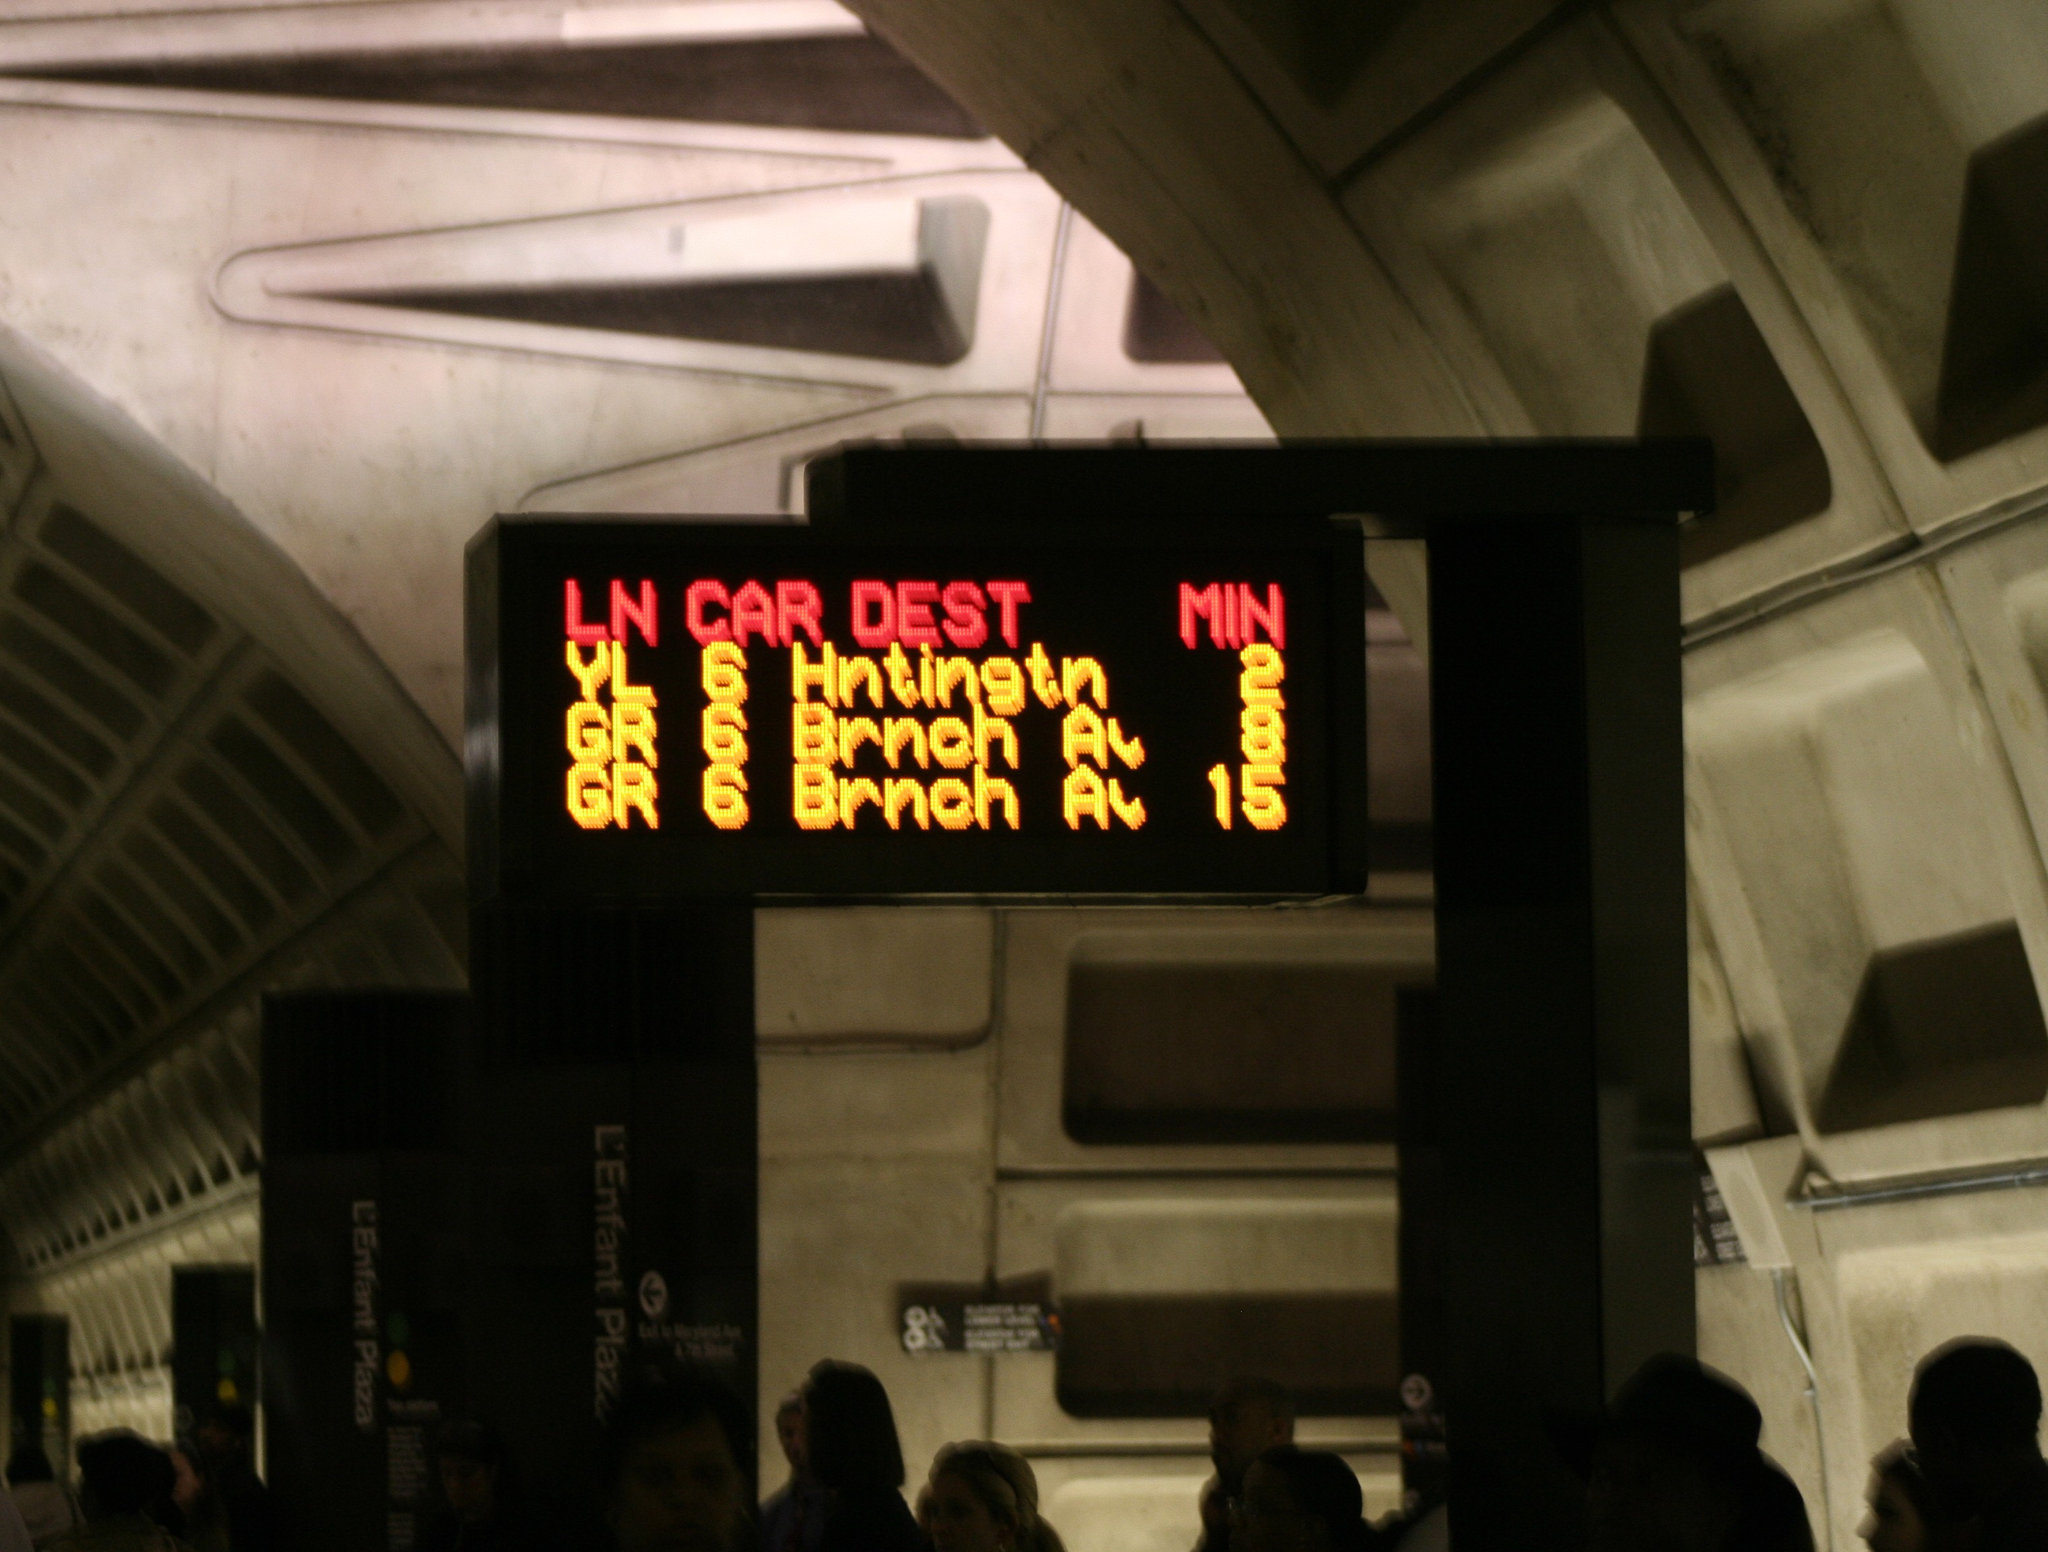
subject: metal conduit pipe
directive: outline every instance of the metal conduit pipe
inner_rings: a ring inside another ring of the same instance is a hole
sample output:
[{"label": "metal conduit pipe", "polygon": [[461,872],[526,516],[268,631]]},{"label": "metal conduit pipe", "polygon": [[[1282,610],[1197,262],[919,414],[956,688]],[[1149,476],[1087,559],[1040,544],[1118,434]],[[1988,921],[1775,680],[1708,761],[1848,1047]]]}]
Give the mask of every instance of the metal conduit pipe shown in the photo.
[{"label": "metal conduit pipe", "polygon": [[1817,1373],[1807,1342],[1792,1314],[1787,1288],[1794,1273],[1785,1268],[1773,1268],[1771,1274],[1778,1315],[1806,1375],[1806,1394],[1813,1416],[1822,1504],[1824,1533],[1828,1552],[1835,1552],[1835,1533],[1826,1452],[1822,1405],[1819,1395]]},{"label": "metal conduit pipe", "polygon": [[1854,1185],[1796,1189],[1787,1199],[1787,1205],[1816,1212],[1993,1190],[2048,1186],[2048,1161],[2037,1160],[1967,1171],[1953,1171],[1887,1178]]}]

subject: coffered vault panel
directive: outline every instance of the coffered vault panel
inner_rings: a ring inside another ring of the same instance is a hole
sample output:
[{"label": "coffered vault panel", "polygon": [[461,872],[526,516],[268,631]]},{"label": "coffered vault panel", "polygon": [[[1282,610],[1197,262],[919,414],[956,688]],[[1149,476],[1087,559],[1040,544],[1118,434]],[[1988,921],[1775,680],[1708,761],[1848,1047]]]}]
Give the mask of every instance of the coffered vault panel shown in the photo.
[{"label": "coffered vault panel", "polygon": [[[442,844],[244,626],[200,602],[110,531],[121,519],[91,519],[47,475],[31,479],[0,546],[0,909],[0,1003],[13,1036],[0,1053],[0,1128],[25,1136],[86,1094],[109,1065],[194,1015],[337,902],[377,887],[400,861]],[[442,961],[460,952],[460,936],[440,946]]]},{"label": "coffered vault panel", "polygon": [[263,986],[300,984],[461,985],[465,947],[459,864],[459,777],[452,754],[342,620],[243,519],[131,423],[17,337],[0,338],[9,509],[0,534],[0,1114],[0,1222],[17,1302],[71,1313],[82,1417],[124,1422],[162,1386],[169,1263],[201,1249],[244,1257],[254,1232],[254,1188],[262,1163],[256,1125],[255,998]]},{"label": "coffered vault panel", "polygon": [[25,411],[0,420],[0,1082],[0,1199],[12,1304],[72,1316],[78,1425],[166,1426],[169,1266],[254,1258],[261,1155],[254,1104],[255,993],[279,985],[460,985],[459,569],[462,544],[490,512],[519,506],[798,511],[804,461],[847,436],[1268,436],[1235,376],[1109,242],[915,70],[827,0],[649,6],[546,3],[77,7],[58,0],[0,26],[0,132],[22,155],[0,159],[7,314],[28,339],[0,362]]},{"label": "coffered vault panel", "polygon": [[1590,18],[1550,36],[1375,161],[1349,186],[1346,202],[1469,382],[1490,430],[1505,434],[1588,435],[1696,434],[1715,440],[1720,484],[1718,510],[1685,534],[1683,612],[1688,621],[1714,616],[1781,581],[1788,571],[1865,556],[1896,543],[1906,528],[1836,385],[1815,353],[1779,280],[1730,223],[1650,82],[1600,18]]},{"label": "coffered vault panel", "polygon": [[23,73],[51,79],[221,92],[726,122],[827,130],[977,139],[984,133],[950,99],[828,0],[794,9],[809,31],[731,39],[712,31],[695,40],[610,42],[601,25],[591,27],[583,46],[569,49],[509,40],[464,48],[459,36],[420,46],[358,51],[257,53],[275,39],[215,37],[213,50],[193,58],[162,57],[138,62],[54,59]]},{"label": "coffered vault panel", "polygon": [[[1827,1541],[1853,1541],[1870,1454],[1896,1434],[1913,1363],[1933,1341],[1991,1330],[2048,1362],[2048,1325],[2022,1296],[2039,1278],[2036,1192],[1859,1201],[1853,1210],[1808,1213],[1796,1200],[1811,1185],[1856,1189],[1952,1167],[1991,1179],[2048,1155],[2042,1005],[2048,634],[2048,413],[2042,393],[2048,35],[2031,0],[1618,0],[1586,7],[1492,0],[1438,7],[1222,0],[854,0],[861,13],[1077,201],[1226,352],[1282,435],[1706,429],[1736,480],[1690,550],[1687,574],[1695,1133],[1758,1188],[1753,1264],[1701,1270],[1701,1352],[1757,1392],[1768,1450],[1794,1472]],[[1793,1278],[1819,1378],[1810,1404],[1772,1285]],[[1387,589],[1414,625],[1420,590]]]},{"label": "coffered vault panel", "polygon": [[1909,574],[1811,612],[1799,622],[1805,649],[1790,653],[1763,631],[1694,657],[1688,724],[1696,850],[1721,865],[1706,867],[1704,905],[1718,943],[1740,969],[1739,1013],[1755,1044],[1758,1068],[1778,1075],[1780,1100],[1810,1136],[2012,1106],[2011,1125],[2040,1126],[2039,1103],[2048,1090],[2048,1041],[2031,966],[2048,963],[2039,869],[2003,767],[1971,732],[1973,692],[1944,627],[1941,598],[1926,576]]},{"label": "coffered vault panel", "polygon": [[[39,1298],[93,1313],[82,1349],[110,1408],[148,1392],[162,1245],[236,1242],[250,1170],[237,989],[265,981],[453,977],[443,806],[453,803],[459,545],[492,508],[798,510],[804,462],[843,437],[1263,435],[1229,365],[1201,359],[1157,297],[1187,306],[1291,434],[1708,430],[1734,476],[1689,557],[1696,1126],[1788,1190],[1803,1157],[1844,1181],[2041,1157],[2048,797],[2040,256],[2041,35],[2024,0],[1622,0],[1592,8],[1497,0],[1443,7],[1208,0],[862,0],[862,9],[972,103],[942,125],[911,74],[831,5],[229,4],[37,0],[50,21],[0,27],[0,196],[9,317],[235,502],[362,635],[442,736],[378,742],[362,688],[335,687],[204,573],[187,575],[92,454],[59,467],[60,420],[34,426],[48,469],[0,456],[11,522],[0,586],[0,717],[36,770],[0,765],[0,891],[53,935],[0,951],[35,1041],[0,1055],[0,1091],[40,1128],[0,1184]],[[785,1275],[870,1255],[837,1227],[864,1193],[897,1263],[923,1200],[943,1200],[950,1273],[978,1275],[985,1213],[1035,1224],[1031,1191],[992,1192],[986,1170],[1100,1165],[1066,1129],[1016,1010],[999,1019],[964,1005],[918,1052],[849,1053],[829,1061],[918,1064],[948,1101],[928,1159],[891,1124],[856,1192],[840,1158],[763,1177]],[[1816,1452],[1767,1287],[1701,1282],[1709,1350],[1760,1389],[1773,1451],[1803,1473],[1825,1458],[1842,1520],[1895,1395],[1856,1376],[1935,1336],[1879,1297],[1891,1255],[1952,1243],[1955,1303],[2038,1340],[2029,1315],[1967,1296],[1969,1259],[2014,1230],[2012,1205],[1803,1218],[1783,1234],[1802,1277],[1834,1439]],[[404,812],[388,832],[361,816],[259,701],[273,671],[364,757]],[[764,1096],[790,1132],[851,1092],[813,1049],[774,1055]],[[212,938],[135,859],[137,846],[172,861],[227,928]],[[91,534],[108,534],[213,621],[209,634],[134,580]],[[964,1117],[1002,1070],[1003,1164]],[[1065,1430],[1044,1373],[1000,1415]],[[786,1043],[870,1043],[876,1031],[803,1018]],[[78,624],[82,598],[157,655],[114,661],[124,637]],[[905,1391],[912,1431],[940,1437],[937,1387]],[[868,1341],[851,1302],[802,1340]],[[869,67],[868,113],[818,82]],[[1965,1004],[1989,1043],[1947,1039],[1939,1015]],[[133,1174],[81,1163],[135,1136]],[[974,242],[927,216],[988,212]],[[993,1019],[990,1053],[951,1050]],[[1149,293],[1105,230],[1146,260]],[[962,1381],[943,1414],[980,1416]],[[1098,231],[1037,176],[1087,201]],[[205,1127],[155,1125],[174,1102]],[[1027,963],[1024,928],[994,962]]]},{"label": "coffered vault panel", "polygon": [[1933,0],[1622,0],[1615,19],[1686,123],[1694,144],[1793,293],[1915,528],[1932,531],[2034,489],[2048,442],[2048,350],[2043,343],[2043,230],[2039,222],[2048,118],[2048,67],[2036,8],[2022,0],[1951,6]]},{"label": "coffered vault panel", "polygon": [[[1225,365],[1141,345],[1175,320],[1154,298],[1136,334],[1131,266],[844,10],[828,3],[590,8],[500,0],[454,14],[439,5],[209,8],[15,19],[0,35],[0,116],[36,154],[8,163],[10,316],[239,504],[361,632],[452,745],[459,723],[456,571],[462,542],[485,515],[539,489],[596,499],[627,478],[634,504],[676,505],[708,464],[715,495],[789,508],[803,456],[847,434],[1253,434],[1265,429]],[[247,631],[219,615],[207,578],[182,588],[140,555],[115,518],[46,472],[30,488],[24,432],[5,476],[16,511],[1,576],[15,671],[0,677],[0,718],[21,735],[0,792],[0,891],[22,1022],[40,1037],[0,1062],[0,1115],[31,1129],[85,1092],[96,1061],[205,1004],[220,976],[259,972],[319,902],[364,891],[429,843],[426,832]],[[84,185],[110,207],[148,215],[84,229],[73,207]]]},{"label": "coffered vault panel", "polygon": [[[1151,351],[1154,305],[1127,347],[1132,267],[1016,158],[839,7],[821,0],[647,6],[496,0],[458,10],[434,4],[205,8],[10,23],[0,30],[0,129],[32,154],[0,164],[11,316],[236,501],[342,610],[454,745],[460,732],[459,553],[479,521],[536,490],[773,437],[784,429],[936,398],[988,397],[995,413],[900,417],[897,424],[1011,434],[1264,434],[1228,366]],[[73,191],[89,185],[108,208],[149,213],[84,230]]]},{"label": "coffered vault panel", "polygon": [[[1986,54],[1982,44],[2031,9],[1997,0],[1967,8],[1921,3],[1773,7],[1722,1],[1685,14],[1679,29],[1717,77],[1757,144],[1766,146],[1793,215],[1835,272],[1930,451],[1947,463],[2048,421],[2038,381],[2048,369],[2035,316],[2039,234],[2024,191],[2048,130],[2048,92],[2038,73],[2039,52]],[[1993,326],[1978,315],[2000,305],[2020,315]],[[1848,138],[1835,127],[1850,122],[1868,129]]]}]

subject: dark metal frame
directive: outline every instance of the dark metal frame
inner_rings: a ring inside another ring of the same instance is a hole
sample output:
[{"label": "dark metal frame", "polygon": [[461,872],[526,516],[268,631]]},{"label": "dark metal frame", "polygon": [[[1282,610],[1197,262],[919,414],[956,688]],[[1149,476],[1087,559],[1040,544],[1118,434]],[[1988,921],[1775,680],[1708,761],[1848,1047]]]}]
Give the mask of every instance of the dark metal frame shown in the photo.
[{"label": "dark metal frame", "polygon": [[[1435,1356],[1409,1343],[1448,1416],[1452,1533],[1459,1552],[1534,1552],[1577,1545],[1584,1492],[1565,1440],[1592,1424],[1614,1389],[1650,1354],[1693,1348],[1689,1070],[1686,989],[1678,519],[1713,507],[1712,453],[1703,441],[1359,444],[1245,448],[860,448],[819,461],[809,473],[812,523],[916,539],[983,524],[1024,523],[1074,533],[1124,521],[1267,527],[1352,513],[1429,542],[1439,996],[1433,1018],[1410,1019],[1401,1072],[1434,1102],[1403,1122],[1403,1269],[1430,1268],[1404,1290],[1404,1324],[1441,1342]],[[493,886],[490,808],[473,810],[472,876],[479,901]],[[495,684],[471,658],[471,732],[496,724]],[[492,566],[471,565],[472,640],[494,606]],[[472,739],[472,803],[495,779]]]}]

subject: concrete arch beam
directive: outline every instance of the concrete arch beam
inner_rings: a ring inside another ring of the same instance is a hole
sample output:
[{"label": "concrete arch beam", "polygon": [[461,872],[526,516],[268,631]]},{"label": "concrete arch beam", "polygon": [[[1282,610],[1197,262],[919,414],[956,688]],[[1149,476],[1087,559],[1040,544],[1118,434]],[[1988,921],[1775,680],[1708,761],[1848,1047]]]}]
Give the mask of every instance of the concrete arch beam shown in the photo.
[{"label": "concrete arch beam", "polygon": [[853,10],[942,84],[1116,242],[1215,341],[1282,436],[1457,435],[1481,430],[1467,397],[1391,279],[1348,220],[1329,184],[1302,157],[1219,50],[1172,0],[1092,0],[1087,4],[1049,5],[1032,0],[973,0],[937,6],[921,0],[854,0]]},{"label": "concrete arch beam", "polygon": [[[1087,5],[1047,5],[1028,0],[979,0],[936,6],[918,0],[850,0],[864,20],[939,82],[1113,240],[1215,343],[1282,438],[1477,435],[1486,428],[1458,376],[1343,208],[1338,189],[1304,158],[1221,51],[1172,0],[1093,0]],[[1369,568],[1414,641],[1427,644],[1427,586],[1420,546],[1375,545]]]}]

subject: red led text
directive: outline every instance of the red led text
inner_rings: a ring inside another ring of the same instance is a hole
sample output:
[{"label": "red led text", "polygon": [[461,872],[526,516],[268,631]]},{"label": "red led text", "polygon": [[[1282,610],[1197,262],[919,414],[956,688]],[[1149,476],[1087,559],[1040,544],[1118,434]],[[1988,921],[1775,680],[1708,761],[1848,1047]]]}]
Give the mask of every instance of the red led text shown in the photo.
[{"label": "red led text", "polygon": [[952,582],[855,580],[850,588],[851,630],[858,645],[877,649],[891,646],[976,648],[989,641],[988,611],[992,604],[997,614],[997,631],[1004,643],[1013,648],[1019,644],[1019,608],[1031,600],[1028,585],[1020,581]]},{"label": "red led text", "polygon": [[1198,644],[1197,621],[1206,621],[1212,646],[1237,650],[1258,641],[1260,632],[1275,649],[1285,648],[1284,600],[1280,584],[1268,584],[1263,601],[1249,583],[1212,583],[1200,590],[1183,581],[1178,588],[1179,634],[1185,646],[1193,650]]},{"label": "red led text", "polygon": [[805,580],[778,580],[771,591],[756,580],[748,580],[732,591],[716,579],[695,579],[685,593],[685,625],[699,645],[728,641],[744,649],[754,639],[774,648],[792,646],[799,631],[817,645],[823,642],[822,599],[816,586]]},{"label": "red led text", "polygon": [[629,593],[625,581],[612,579],[609,585],[609,621],[586,622],[580,584],[569,578],[565,583],[565,631],[569,640],[584,645],[613,641],[625,643],[627,624],[634,626],[647,646],[658,646],[657,593],[653,581],[641,580],[634,592]]}]

